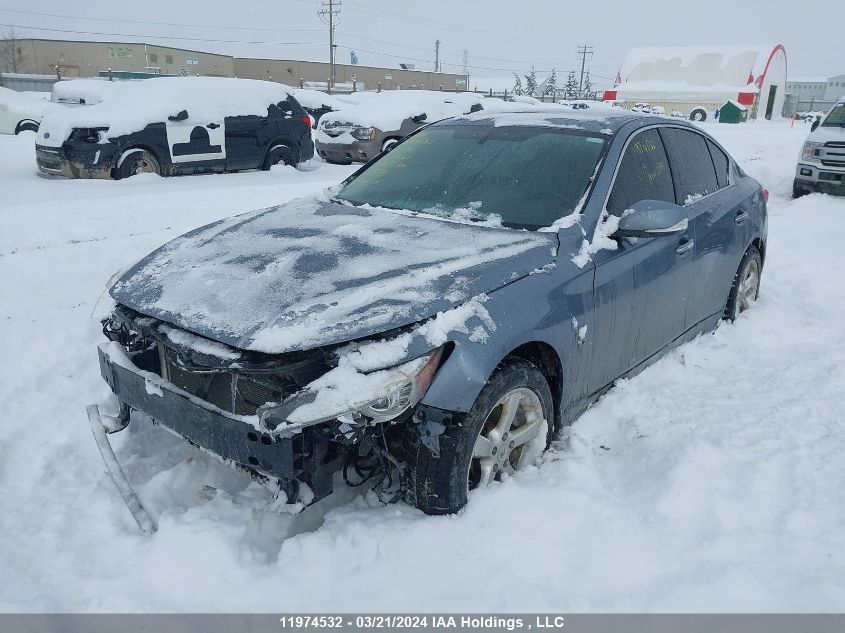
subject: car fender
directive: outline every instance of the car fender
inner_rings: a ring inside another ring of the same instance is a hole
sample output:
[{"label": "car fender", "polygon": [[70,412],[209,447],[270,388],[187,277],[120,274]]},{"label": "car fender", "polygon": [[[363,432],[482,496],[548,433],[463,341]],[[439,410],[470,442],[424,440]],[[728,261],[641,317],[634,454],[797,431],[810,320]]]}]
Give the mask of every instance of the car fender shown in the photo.
[{"label": "car fender", "polygon": [[[589,374],[589,334],[592,329],[593,308],[592,303],[592,265],[579,269],[570,262],[567,255],[565,260],[517,280],[489,294],[482,305],[486,313],[482,319],[468,321],[464,331],[451,331],[449,338],[454,345],[451,355],[443,362],[422,401],[424,405],[452,411],[467,412],[498,365],[518,348],[530,343],[542,343],[551,347],[557,355],[561,371],[561,384],[551,385],[554,392],[563,393],[563,406],[583,398]],[[478,325],[484,328],[485,336],[479,336]]]}]

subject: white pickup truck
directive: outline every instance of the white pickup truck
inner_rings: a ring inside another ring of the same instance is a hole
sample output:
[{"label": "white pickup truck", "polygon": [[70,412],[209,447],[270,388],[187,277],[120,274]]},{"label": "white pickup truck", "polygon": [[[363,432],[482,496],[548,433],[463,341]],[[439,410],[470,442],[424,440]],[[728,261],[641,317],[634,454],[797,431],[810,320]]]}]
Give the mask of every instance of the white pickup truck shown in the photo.
[{"label": "white pickup truck", "polygon": [[809,136],[804,144],[797,166],[792,194],[796,197],[812,192],[823,192],[841,195],[845,195],[845,97],[830,110],[824,118],[816,121],[813,125]]}]

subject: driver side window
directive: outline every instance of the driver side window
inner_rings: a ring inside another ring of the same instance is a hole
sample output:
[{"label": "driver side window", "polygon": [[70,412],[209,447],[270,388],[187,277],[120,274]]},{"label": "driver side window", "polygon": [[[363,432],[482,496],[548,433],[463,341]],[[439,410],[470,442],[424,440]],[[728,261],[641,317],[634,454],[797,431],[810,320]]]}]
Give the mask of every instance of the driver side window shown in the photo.
[{"label": "driver side window", "polygon": [[675,203],[675,192],[666,152],[659,134],[656,129],[650,129],[636,135],[628,145],[621,160],[614,184],[607,205],[607,210],[611,215],[620,216],[635,203],[644,200],[656,200]]}]

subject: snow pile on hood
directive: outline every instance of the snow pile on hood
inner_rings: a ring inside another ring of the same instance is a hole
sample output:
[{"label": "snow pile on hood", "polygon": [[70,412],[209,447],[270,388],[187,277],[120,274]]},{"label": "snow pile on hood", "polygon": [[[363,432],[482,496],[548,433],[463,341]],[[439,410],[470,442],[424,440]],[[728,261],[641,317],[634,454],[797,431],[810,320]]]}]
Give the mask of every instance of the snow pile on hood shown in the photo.
[{"label": "snow pile on hood", "polygon": [[219,121],[227,116],[266,115],[269,105],[283,101],[289,96],[288,89],[281,84],[257,80],[203,77],[164,77],[125,83],[104,101],[86,108],[71,108],[50,113],[42,122],[37,142],[42,145],[59,146],[67,139],[74,128],[108,128],[108,137],[116,137],[145,129],[148,124],[167,121],[168,117],[186,109],[190,120]]},{"label": "snow pile on hood", "polygon": [[115,96],[127,86],[136,83],[141,80],[119,81],[111,81],[104,79],[74,79],[60,81],[54,84],[50,100],[55,103],[82,105],[94,105]]},{"label": "snow pile on hood", "polygon": [[133,309],[233,347],[269,353],[281,353],[369,337],[426,319],[480,294],[490,292],[553,261],[558,243],[556,234],[519,231],[412,216],[383,209],[347,206],[312,197],[211,224],[172,241],[131,268],[110,291],[115,300]]},{"label": "snow pile on hood", "polygon": [[346,106],[335,112],[322,116],[320,123],[321,128],[345,124],[377,128],[383,131],[397,131],[405,120],[422,114],[426,115],[425,124],[450,117],[468,113],[475,104],[481,105],[485,110],[505,105],[503,101],[496,99],[485,99],[483,95],[471,93],[452,93],[436,91],[407,90],[381,92],[355,106]]}]

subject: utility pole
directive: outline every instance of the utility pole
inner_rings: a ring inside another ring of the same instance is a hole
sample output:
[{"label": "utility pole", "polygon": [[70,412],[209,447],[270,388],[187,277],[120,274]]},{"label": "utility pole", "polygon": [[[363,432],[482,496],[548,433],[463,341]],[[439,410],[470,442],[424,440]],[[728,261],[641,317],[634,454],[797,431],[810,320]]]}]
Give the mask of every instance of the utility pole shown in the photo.
[{"label": "utility pole", "polygon": [[581,68],[578,93],[581,94],[583,89],[583,84],[585,69],[585,64],[587,55],[593,56],[593,47],[586,45],[578,48],[578,54],[581,58]]},{"label": "utility pole", "polygon": [[465,77],[466,84],[465,89],[468,92],[470,88],[468,68],[469,66],[468,49],[464,49],[463,54],[462,63],[463,69],[463,73]]},{"label": "utility pole", "polygon": [[439,72],[440,70],[439,56],[440,44],[441,43],[438,38],[435,42],[435,72]]},{"label": "utility pole", "polygon": [[322,9],[318,13],[323,20],[329,26],[329,58],[330,70],[327,88],[330,94],[335,82],[335,56],[334,31],[342,2],[338,0],[327,0],[322,3]]}]

